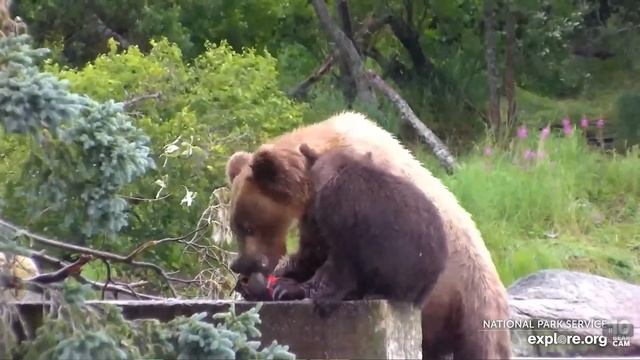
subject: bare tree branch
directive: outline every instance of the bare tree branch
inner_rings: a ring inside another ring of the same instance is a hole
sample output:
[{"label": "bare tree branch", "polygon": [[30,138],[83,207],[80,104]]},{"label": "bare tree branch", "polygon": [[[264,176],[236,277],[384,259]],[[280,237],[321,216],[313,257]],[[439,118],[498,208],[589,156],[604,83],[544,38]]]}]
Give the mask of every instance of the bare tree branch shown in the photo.
[{"label": "bare tree branch", "polygon": [[385,58],[383,54],[375,47],[371,46],[366,52],[366,55],[373,59],[381,66],[382,70],[381,77],[386,78],[390,78],[397,83],[402,83],[408,80],[410,73],[406,66],[394,56],[389,59]]},{"label": "bare tree branch", "polygon": [[[145,294],[139,294],[126,288],[132,287],[131,288],[142,286],[149,282],[142,281],[137,283],[129,284],[118,283],[117,286],[109,285],[105,288],[110,291],[125,293],[142,299],[155,300],[163,299],[164,298]],[[27,249],[25,250],[30,257],[40,262],[48,264],[54,267],[61,268],[70,265],[70,263],[61,260],[52,256],[44,254],[41,250],[40,252]],[[105,284],[98,282],[89,280],[79,274],[73,274],[72,276],[78,281],[84,284],[90,284],[94,290],[102,290],[105,286]]]},{"label": "bare tree branch", "polygon": [[[335,48],[325,59],[321,65],[310,75],[303,81],[287,92],[289,96],[295,99],[301,99],[305,97],[311,87],[324,75],[330,70],[335,63],[340,52]],[[355,33],[355,42],[361,48],[368,48],[367,43],[372,34],[378,31],[388,23],[390,16],[385,16],[378,18],[371,18]]]},{"label": "bare tree branch", "polygon": [[[230,231],[225,220],[228,216],[228,187],[222,187],[213,190],[208,208],[201,214],[195,230],[181,236],[146,241],[125,256],[65,243],[36,234],[0,219],[0,237],[9,240],[23,236],[40,245],[48,246],[72,253],[78,253],[104,261],[108,266],[106,283],[88,280],[79,274],[70,274],[82,283],[89,284],[96,290],[104,294],[108,290],[116,296],[120,293],[129,295],[141,299],[163,299],[162,297],[138,293],[135,289],[150,283],[147,279],[130,284],[115,281],[111,276],[110,269],[115,261],[136,267],[146,268],[158,272],[169,287],[174,297],[176,293],[173,284],[183,284],[189,287],[196,286],[200,293],[208,297],[218,297],[227,285],[232,286],[233,274],[228,267],[228,257],[234,255],[217,244],[230,236]],[[194,279],[184,279],[172,276],[174,273],[165,271],[158,265],[141,261],[135,261],[136,256],[150,248],[168,242],[176,242],[184,247],[183,253],[190,253],[197,256],[199,261],[208,268],[202,269]],[[63,268],[71,264],[58,258],[45,254],[45,250],[37,251],[17,247],[15,253],[32,258],[40,264],[47,264],[55,268]],[[13,246],[0,244],[0,250],[14,252]],[[206,236],[208,226],[212,229],[211,239]]]},{"label": "bare tree branch", "polygon": [[120,197],[126,200],[127,200],[128,204],[133,206],[141,203],[146,202],[146,203],[159,201],[163,200],[171,196],[171,193],[169,193],[157,198],[146,198],[135,196],[117,195]]},{"label": "bare tree branch", "polygon": [[301,99],[305,96],[312,85],[314,84],[324,75],[330,70],[336,59],[333,53],[331,53],[318,68],[302,82],[290,90],[288,95],[294,99]]},{"label": "bare tree branch", "polygon": [[87,255],[83,255],[75,263],[66,263],[56,258],[33,251],[27,250],[32,253],[31,257],[55,266],[62,265],[63,267],[55,272],[42,274],[26,279],[21,279],[17,277],[6,274],[0,274],[0,288],[19,289],[24,289],[35,293],[42,294],[47,289],[59,289],[60,285],[53,284],[62,281],[68,277],[73,277],[82,283],[90,284],[94,289],[103,291],[103,299],[105,290],[124,293],[134,296],[139,299],[158,300],[163,298],[150,295],[142,294],[137,294],[132,288],[140,284],[118,284],[125,287],[109,285],[109,283],[101,283],[88,280],[80,275],[81,267],[93,258]]},{"label": "bare tree branch", "polygon": [[89,255],[81,255],[74,263],[68,264],[56,271],[51,273],[46,273],[42,274],[26,279],[26,281],[42,284],[48,284],[62,281],[72,275],[80,274],[82,267],[93,258]]},{"label": "bare tree branch", "polygon": [[420,137],[431,149],[442,165],[444,166],[448,173],[452,173],[457,166],[455,159],[451,154],[446,146],[416,115],[404,99],[378,75],[372,71],[368,71],[368,76],[372,85],[389,99],[398,109],[402,118],[406,121],[413,127]]},{"label": "bare tree branch", "polygon": [[[52,246],[64,250],[77,253],[91,255],[96,258],[118,262],[125,263],[135,267],[146,268],[156,272],[160,277],[164,279],[173,297],[177,297],[177,293],[172,284],[172,280],[169,276],[160,266],[148,262],[134,261],[133,258],[142,251],[159,243],[170,241],[176,241],[181,238],[171,238],[146,242],[140,246],[127,256],[120,255],[66,243],[45,237],[41,235],[35,234],[10,223],[0,218],[0,226],[13,230],[16,234],[25,236],[31,240],[47,246]],[[203,226],[188,234],[184,238],[191,236],[196,231],[202,231]]]},{"label": "bare tree branch", "polygon": [[350,72],[355,82],[358,96],[364,102],[370,104],[377,104],[375,96],[368,83],[364,69],[363,62],[354,44],[337,25],[331,17],[324,0],[310,0],[323,28],[330,38],[335,44],[339,52],[340,56],[348,64]]},{"label": "bare tree branch", "polygon": [[407,22],[403,19],[393,15],[390,20],[390,26],[395,36],[406,50],[411,58],[414,68],[419,75],[424,76],[431,74],[433,71],[434,67],[430,60],[425,55],[420,43],[420,34]]},{"label": "bare tree branch", "polygon": [[101,291],[101,299],[104,300],[105,298],[105,292],[107,288],[110,283],[113,283],[111,276],[111,267],[108,261],[104,259],[102,259],[107,271],[107,277],[103,287]]},{"label": "bare tree branch", "polygon": [[123,102],[123,106],[125,110],[129,109],[133,106],[142,101],[152,99],[158,99],[163,95],[159,92],[155,92],[157,93],[147,94],[141,95],[130,99]]}]

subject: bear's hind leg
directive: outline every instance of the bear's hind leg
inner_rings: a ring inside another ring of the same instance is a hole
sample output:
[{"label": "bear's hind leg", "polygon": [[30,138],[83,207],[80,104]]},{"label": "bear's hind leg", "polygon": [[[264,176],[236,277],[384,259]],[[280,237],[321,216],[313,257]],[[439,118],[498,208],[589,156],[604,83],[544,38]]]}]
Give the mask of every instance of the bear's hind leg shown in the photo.
[{"label": "bear's hind leg", "polygon": [[498,332],[488,331],[478,331],[486,334],[465,334],[460,342],[458,347],[454,350],[453,359],[455,360],[478,359],[511,359],[512,356],[510,346],[507,346],[499,340],[500,336]]},{"label": "bear's hind leg", "polygon": [[[459,340],[457,345],[454,350],[454,360],[461,360],[473,358],[478,359],[511,359],[512,355],[510,333],[508,329],[487,330],[482,328],[481,323],[481,319],[489,319],[493,318],[508,319],[506,312],[501,313],[498,309],[491,312],[486,312],[466,313],[459,329]],[[492,299],[495,301],[489,304],[499,309],[505,308],[500,300]]]}]

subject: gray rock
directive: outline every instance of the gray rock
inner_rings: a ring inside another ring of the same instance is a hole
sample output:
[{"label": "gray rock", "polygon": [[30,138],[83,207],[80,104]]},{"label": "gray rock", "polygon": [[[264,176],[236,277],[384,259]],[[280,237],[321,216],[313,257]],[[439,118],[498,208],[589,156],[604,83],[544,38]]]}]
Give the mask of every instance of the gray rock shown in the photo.
[{"label": "gray rock", "polygon": [[[625,356],[640,355],[640,286],[585,273],[563,270],[545,270],[530,275],[517,281],[508,289],[511,317],[517,328],[511,328],[514,356]],[[587,323],[597,319],[613,323],[620,320],[626,320],[636,327],[632,337],[628,338],[628,345],[616,340],[624,340],[612,336],[602,337],[604,331],[602,322]],[[561,344],[562,341],[571,342],[566,336],[577,335],[579,341],[587,342],[592,340],[593,344]],[[576,322],[561,324],[550,322],[560,320],[581,320],[588,321],[581,324]],[[532,325],[532,329],[522,329],[527,324]],[[546,346],[537,341],[547,342]]]}]

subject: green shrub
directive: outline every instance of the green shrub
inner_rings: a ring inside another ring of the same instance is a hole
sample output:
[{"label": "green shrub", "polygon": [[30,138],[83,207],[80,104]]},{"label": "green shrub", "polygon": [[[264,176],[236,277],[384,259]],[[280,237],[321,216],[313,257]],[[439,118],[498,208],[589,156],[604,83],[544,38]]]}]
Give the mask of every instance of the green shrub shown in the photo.
[{"label": "green shrub", "polygon": [[[187,234],[197,227],[198,220],[215,198],[209,197],[213,190],[226,184],[224,169],[228,157],[236,150],[250,150],[267,139],[301,125],[305,106],[291,101],[279,90],[276,60],[268,54],[259,55],[250,48],[239,53],[226,44],[207,44],[205,51],[191,62],[185,61],[178,46],[163,39],[153,42],[148,54],[133,46],[120,53],[112,40],[108,52],[80,69],[64,68],[50,62],[44,67],[49,74],[45,79],[58,77],[64,79],[60,86],[68,86],[70,91],[105,103],[88,114],[83,113],[84,119],[94,119],[99,115],[110,116],[111,122],[85,122],[65,127],[67,136],[61,138],[73,151],[54,143],[55,150],[35,151],[29,142],[4,133],[0,141],[0,149],[8,149],[0,159],[0,169],[8,169],[8,176],[1,179],[2,216],[33,231],[72,242],[121,253],[133,250],[141,241]],[[184,246],[173,242],[150,249],[141,254],[141,259],[153,261],[170,270],[180,270],[184,276],[192,276],[200,271],[203,263],[216,267],[213,271],[226,274],[223,255],[208,263],[192,257],[202,255],[184,251]],[[147,154],[158,166],[142,175],[138,172],[110,175],[110,167],[92,166],[104,154],[106,162],[124,166],[125,154],[115,149],[127,142],[125,149],[133,151],[139,134],[133,127],[142,130],[149,138]],[[106,189],[113,202],[106,208],[122,215],[113,222],[103,217],[105,206],[91,189],[96,186]],[[208,249],[232,246],[228,238],[212,238],[210,231],[197,238]],[[112,226],[111,236],[89,231],[83,224]],[[114,265],[114,274],[148,278],[148,273],[126,271]],[[124,113],[113,100],[123,102],[142,96],[151,98],[129,104]],[[47,190],[39,184],[66,189],[70,193],[63,197]],[[99,211],[89,212],[93,217],[81,217],[85,201]],[[55,171],[51,177],[48,170],[57,165],[71,166],[71,170]],[[106,151],[94,152],[91,144],[98,144]],[[65,104],[69,102],[43,99],[50,104]],[[66,158],[64,163],[49,160],[54,156]],[[86,195],[80,195],[80,184],[86,185]],[[215,283],[224,288],[226,283],[216,277]],[[65,207],[50,207],[62,200]],[[31,183],[45,176],[49,181]],[[26,192],[27,186],[41,193]],[[52,119],[67,119],[66,113]],[[215,213],[210,222],[220,221]],[[115,180],[115,187],[103,182]],[[108,134],[101,138],[90,134]],[[94,268],[92,274],[104,273]],[[219,294],[229,293],[220,288]],[[136,202],[130,199],[149,199]],[[42,121],[33,117],[32,122]]]}]

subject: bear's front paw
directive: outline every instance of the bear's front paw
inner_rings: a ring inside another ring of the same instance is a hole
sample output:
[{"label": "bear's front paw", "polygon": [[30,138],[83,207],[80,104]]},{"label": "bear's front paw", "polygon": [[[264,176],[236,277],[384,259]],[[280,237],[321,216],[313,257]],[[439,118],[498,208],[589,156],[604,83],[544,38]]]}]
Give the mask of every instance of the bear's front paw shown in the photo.
[{"label": "bear's front paw", "polygon": [[273,288],[273,299],[277,301],[301,300],[307,297],[306,291],[301,284],[292,279],[286,278],[279,278],[275,284]]},{"label": "bear's front paw", "polygon": [[246,301],[268,301],[272,300],[270,292],[268,280],[260,273],[254,273],[249,276],[239,276],[235,289]]}]

